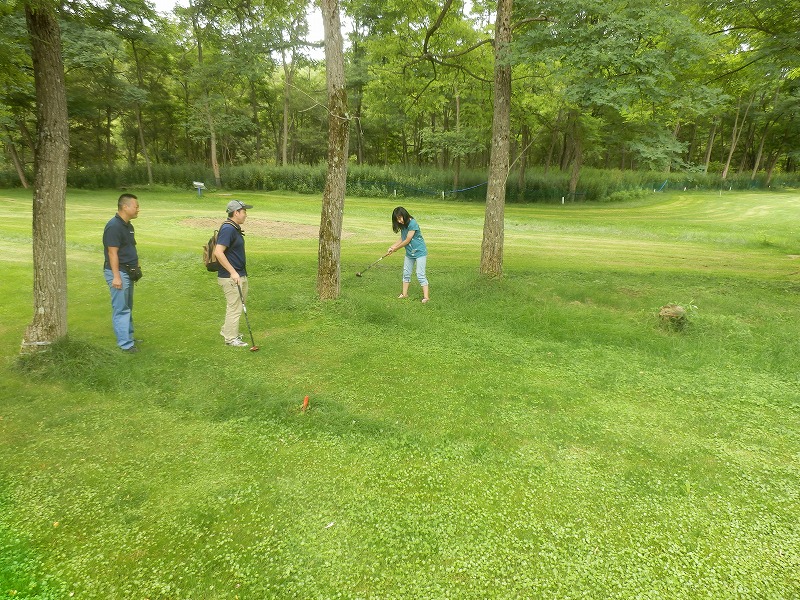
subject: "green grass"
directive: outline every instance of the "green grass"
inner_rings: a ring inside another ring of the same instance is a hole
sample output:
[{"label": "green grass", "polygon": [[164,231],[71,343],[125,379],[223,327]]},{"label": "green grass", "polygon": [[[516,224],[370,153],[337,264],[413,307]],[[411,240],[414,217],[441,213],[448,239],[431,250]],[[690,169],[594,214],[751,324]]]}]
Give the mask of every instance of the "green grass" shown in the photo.
[{"label": "green grass", "polygon": [[[221,219],[228,195],[141,191],[137,236],[145,275],[136,290],[135,318],[143,352],[124,356],[114,345],[107,288],[102,276],[101,228],[114,212],[116,192],[70,191],[68,196],[69,340],[43,355],[20,361],[19,342],[31,315],[30,199],[21,191],[0,192],[0,250],[4,255],[0,311],[0,595],[18,598],[178,599],[351,598],[795,598],[800,596],[800,329],[797,310],[800,287],[800,197],[797,193],[659,194],[631,204],[507,206],[504,278],[489,281],[478,274],[484,208],[474,204],[403,200],[422,226],[430,251],[431,303],[423,307],[416,282],[408,301],[398,301],[401,257],[388,257],[358,279],[354,274],[379,257],[394,239],[389,222],[393,200],[348,199],[345,206],[341,299],[323,304],[314,298],[319,196],[244,193],[235,195],[255,205],[246,224],[250,278],[249,315],[260,353],[223,347],[218,334],[224,305],[213,276],[203,270],[200,252],[211,230],[192,219]],[[657,310],[668,302],[695,306],[680,332],[660,324]],[[299,410],[305,394],[312,398],[309,412]]]}]

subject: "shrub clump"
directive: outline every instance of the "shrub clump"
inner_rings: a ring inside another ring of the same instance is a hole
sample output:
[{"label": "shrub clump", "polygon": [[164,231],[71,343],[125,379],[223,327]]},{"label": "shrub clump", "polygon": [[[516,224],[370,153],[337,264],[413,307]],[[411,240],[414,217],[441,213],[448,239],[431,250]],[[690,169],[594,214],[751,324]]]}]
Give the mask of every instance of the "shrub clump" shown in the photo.
[{"label": "shrub clump", "polygon": [[671,329],[680,331],[686,328],[690,321],[689,317],[690,313],[695,307],[691,304],[687,307],[675,303],[671,303],[661,307],[658,314],[662,324]]}]

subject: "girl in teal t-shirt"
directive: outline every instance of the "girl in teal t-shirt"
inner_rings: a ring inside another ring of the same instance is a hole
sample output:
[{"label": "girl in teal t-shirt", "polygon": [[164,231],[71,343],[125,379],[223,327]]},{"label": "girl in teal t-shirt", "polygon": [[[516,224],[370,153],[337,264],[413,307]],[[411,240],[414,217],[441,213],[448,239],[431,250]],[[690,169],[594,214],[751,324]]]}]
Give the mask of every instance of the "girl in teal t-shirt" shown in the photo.
[{"label": "girl in teal t-shirt", "polygon": [[406,247],[403,271],[403,279],[402,292],[397,298],[407,298],[412,272],[416,266],[416,276],[422,288],[423,294],[422,304],[429,302],[429,285],[426,276],[427,248],[419,226],[414,218],[402,207],[396,207],[392,213],[392,228],[395,233],[400,232],[402,239],[388,248],[388,255],[403,247]]}]

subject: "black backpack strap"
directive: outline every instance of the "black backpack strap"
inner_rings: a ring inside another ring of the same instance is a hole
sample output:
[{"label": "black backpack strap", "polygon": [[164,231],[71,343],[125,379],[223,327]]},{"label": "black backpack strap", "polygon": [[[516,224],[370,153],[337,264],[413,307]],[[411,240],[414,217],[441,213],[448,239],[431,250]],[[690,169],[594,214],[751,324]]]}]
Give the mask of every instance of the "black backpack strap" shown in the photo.
[{"label": "black backpack strap", "polygon": [[240,235],[244,235],[244,233],[239,225],[235,222],[229,218],[220,226],[220,232],[223,225],[228,224],[234,227]]}]

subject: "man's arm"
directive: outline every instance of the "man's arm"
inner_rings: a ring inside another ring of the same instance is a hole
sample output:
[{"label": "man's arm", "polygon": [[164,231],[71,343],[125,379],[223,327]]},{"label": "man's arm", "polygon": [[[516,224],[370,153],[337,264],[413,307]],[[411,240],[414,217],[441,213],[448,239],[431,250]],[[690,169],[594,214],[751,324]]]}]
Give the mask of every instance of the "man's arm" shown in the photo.
[{"label": "man's arm", "polygon": [[230,274],[230,278],[238,285],[240,282],[240,277],[237,271],[231,265],[225,254],[227,247],[219,244],[217,244],[214,251],[214,254],[218,261],[221,267],[225,269]]},{"label": "man's arm", "polygon": [[112,287],[119,289],[123,289],[122,281],[119,269],[119,255],[118,257],[119,247],[108,246],[109,265],[112,271],[113,275]]}]

